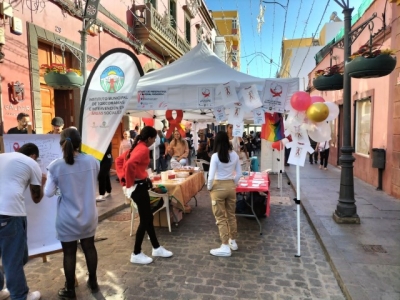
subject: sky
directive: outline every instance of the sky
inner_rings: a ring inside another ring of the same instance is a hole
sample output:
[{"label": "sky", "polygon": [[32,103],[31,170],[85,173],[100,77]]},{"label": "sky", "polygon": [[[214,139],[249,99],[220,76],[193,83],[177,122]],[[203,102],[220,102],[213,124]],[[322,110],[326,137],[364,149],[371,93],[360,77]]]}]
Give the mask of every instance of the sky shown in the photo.
[{"label": "sky", "polygon": [[[265,3],[264,22],[261,28],[260,35],[257,30],[257,17],[260,11],[260,0],[204,0],[209,10],[217,11],[238,10],[241,34],[241,71],[257,77],[266,78],[273,78],[279,70],[281,59],[281,42],[284,38],[289,39],[293,39],[305,37],[311,37],[317,32],[316,38],[325,23],[329,22],[329,18],[335,10],[339,18],[343,20],[342,8],[332,0],[276,0],[288,9],[285,9],[277,4]],[[349,0],[350,7],[358,9],[363,0]],[[256,52],[262,52],[264,55],[255,55]],[[285,19],[286,10],[287,14]]]}]

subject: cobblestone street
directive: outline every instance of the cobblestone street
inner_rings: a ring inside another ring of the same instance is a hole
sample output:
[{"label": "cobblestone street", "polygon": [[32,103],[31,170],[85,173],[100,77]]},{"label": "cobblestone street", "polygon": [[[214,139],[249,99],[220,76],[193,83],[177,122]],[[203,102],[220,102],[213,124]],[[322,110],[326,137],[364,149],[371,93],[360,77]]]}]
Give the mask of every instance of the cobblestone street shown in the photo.
[{"label": "cobblestone street", "polygon": [[[152,264],[143,266],[131,264],[129,260],[133,248],[134,238],[129,236],[130,219],[126,217],[130,212],[129,207],[118,213],[119,217],[110,218],[101,222],[98,227],[97,238],[107,238],[96,243],[99,258],[98,273],[100,292],[92,296],[86,286],[86,268],[82,252],[78,250],[77,276],[79,285],[76,289],[78,299],[263,299],[345,299],[320,246],[303,213],[301,215],[301,257],[296,259],[296,207],[292,199],[294,195],[284,176],[283,199],[280,198],[276,175],[271,175],[271,193],[272,197],[270,217],[262,220],[263,235],[259,235],[256,220],[238,217],[238,241],[239,250],[233,252],[231,257],[214,257],[209,254],[210,249],[219,246],[220,242],[217,228],[210,207],[209,195],[205,188],[197,195],[198,207],[194,207],[194,201],[190,202],[193,209],[191,213],[184,216],[178,227],[173,226],[170,234],[167,228],[156,228],[160,244],[173,251],[174,257],[167,259],[157,257]],[[48,263],[43,263],[41,258],[35,258],[26,265],[25,269],[31,290],[39,290],[42,294],[42,299],[57,299],[57,291],[64,285],[64,277],[62,267],[62,253],[48,256]],[[151,255],[151,244],[146,238],[143,244],[143,252]]]}]

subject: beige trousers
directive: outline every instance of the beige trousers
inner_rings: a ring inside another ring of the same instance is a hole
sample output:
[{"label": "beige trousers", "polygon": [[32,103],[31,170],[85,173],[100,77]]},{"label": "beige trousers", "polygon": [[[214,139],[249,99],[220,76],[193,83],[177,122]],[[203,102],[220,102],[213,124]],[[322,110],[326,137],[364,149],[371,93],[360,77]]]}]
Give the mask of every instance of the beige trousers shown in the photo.
[{"label": "beige trousers", "polygon": [[235,213],[236,205],[236,194],[235,185],[233,180],[214,180],[213,186],[211,192],[210,191],[212,206],[212,210],[215,217],[219,232],[222,244],[228,244],[229,238],[235,240],[237,235],[237,225]]}]

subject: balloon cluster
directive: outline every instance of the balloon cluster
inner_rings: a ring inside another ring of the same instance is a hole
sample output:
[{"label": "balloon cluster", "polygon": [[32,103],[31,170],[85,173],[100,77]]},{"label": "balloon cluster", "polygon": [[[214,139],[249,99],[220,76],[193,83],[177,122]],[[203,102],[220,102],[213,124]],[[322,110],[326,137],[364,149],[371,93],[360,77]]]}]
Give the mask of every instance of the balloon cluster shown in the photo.
[{"label": "balloon cluster", "polygon": [[310,96],[307,92],[300,91],[293,94],[290,100],[291,107],[293,108],[289,113],[286,124],[286,128],[292,133],[299,131],[299,127],[306,130],[310,138],[316,142],[322,142],[330,140],[331,132],[330,126],[327,122],[335,119],[339,113],[339,108],[335,103],[327,102],[320,96]]},{"label": "balloon cluster", "polygon": [[273,143],[272,148],[280,151],[285,147],[291,150],[287,163],[295,165],[304,166],[306,155],[308,153],[312,154],[314,150],[310,144],[310,138],[316,142],[325,142],[331,140],[331,128],[328,122],[335,119],[339,115],[339,110],[336,104],[330,102],[326,102],[322,97],[316,96],[311,96],[305,92],[300,91],[293,94],[290,100],[291,107],[285,125],[286,130],[285,135],[292,138],[291,142],[287,138]]}]

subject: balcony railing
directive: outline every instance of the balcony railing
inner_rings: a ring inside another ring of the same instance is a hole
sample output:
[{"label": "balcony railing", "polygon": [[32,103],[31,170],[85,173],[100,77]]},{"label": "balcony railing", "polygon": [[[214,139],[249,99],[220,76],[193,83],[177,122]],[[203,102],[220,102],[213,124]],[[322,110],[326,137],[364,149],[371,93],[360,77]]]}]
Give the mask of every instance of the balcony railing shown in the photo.
[{"label": "balcony railing", "polygon": [[136,5],[133,12],[136,16],[134,26],[134,31],[135,37],[143,41],[156,50],[160,47],[169,49],[174,55],[180,56],[189,51],[191,48],[188,42],[178,34],[176,30],[170,25],[170,15],[161,16],[153,6],[149,3],[145,5]]}]

